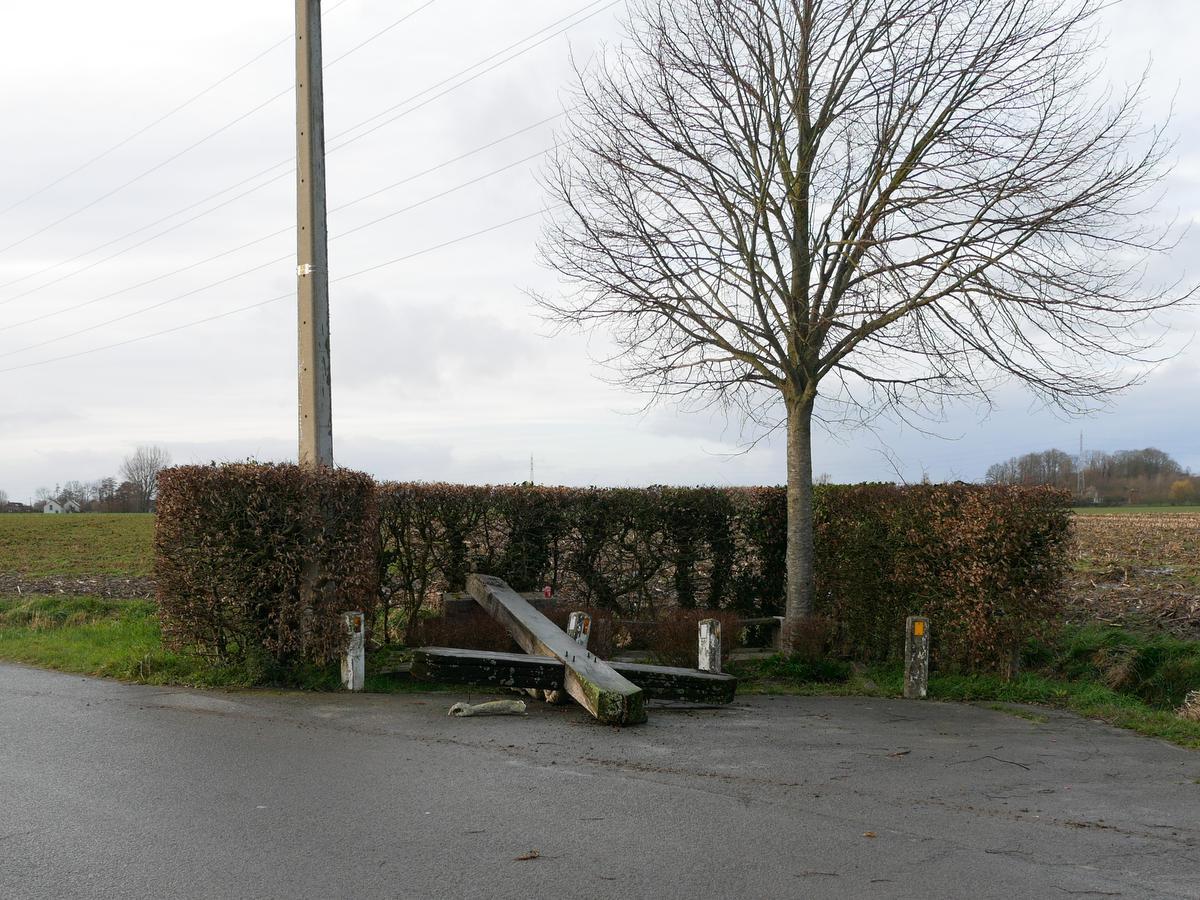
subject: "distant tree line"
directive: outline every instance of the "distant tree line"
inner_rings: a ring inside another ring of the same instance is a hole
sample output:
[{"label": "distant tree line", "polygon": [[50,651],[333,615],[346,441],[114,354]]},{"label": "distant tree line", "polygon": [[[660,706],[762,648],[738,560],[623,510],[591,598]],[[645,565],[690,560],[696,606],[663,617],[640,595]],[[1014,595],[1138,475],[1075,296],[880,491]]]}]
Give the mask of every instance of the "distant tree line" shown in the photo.
[{"label": "distant tree line", "polygon": [[1200,501],[1200,477],[1193,475],[1164,451],[1154,448],[1124,450],[1111,453],[1095,451],[1085,453],[1082,457],[1054,449],[1026,454],[988,467],[985,479],[989,484],[1051,485],[1071,492],[1082,502],[1105,504],[1134,503],[1162,504],[1188,504]]},{"label": "distant tree line", "polygon": [[122,461],[118,477],[109,476],[93,481],[69,480],[52,488],[38,487],[31,505],[8,501],[6,493],[0,490],[0,512],[43,511],[48,502],[53,501],[64,507],[71,502],[81,512],[120,513],[152,512],[157,493],[157,474],[170,463],[170,456],[165,449],[154,446],[142,446]]}]

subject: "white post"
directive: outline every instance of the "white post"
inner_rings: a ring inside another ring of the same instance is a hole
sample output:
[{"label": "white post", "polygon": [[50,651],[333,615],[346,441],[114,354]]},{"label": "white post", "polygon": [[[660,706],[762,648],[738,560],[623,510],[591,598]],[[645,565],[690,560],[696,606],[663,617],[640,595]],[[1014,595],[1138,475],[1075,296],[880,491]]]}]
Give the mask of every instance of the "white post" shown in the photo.
[{"label": "white post", "polygon": [[365,670],[365,626],[364,617],[361,612],[345,612],[342,616],[348,639],[346,648],[343,654],[341,669],[342,683],[345,689],[356,692],[364,690]]},{"label": "white post", "polygon": [[776,616],[772,636],[772,649],[778,652],[783,652],[784,616]]},{"label": "white post", "polygon": [[[567,635],[572,638],[585,650],[590,636],[591,624],[591,616],[581,611],[572,611],[569,616],[566,631]],[[555,705],[562,705],[568,702],[569,698],[564,690],[548,690],[543,693],[546,702]],[[534,690],[530,694],[537,694]]]},{"label": "white post", "polygon": [[713,619],[707,619],[699,622],[699,659],[698,668],[702,671],[717,673],[721,673],[721,628],[719,620]]}]

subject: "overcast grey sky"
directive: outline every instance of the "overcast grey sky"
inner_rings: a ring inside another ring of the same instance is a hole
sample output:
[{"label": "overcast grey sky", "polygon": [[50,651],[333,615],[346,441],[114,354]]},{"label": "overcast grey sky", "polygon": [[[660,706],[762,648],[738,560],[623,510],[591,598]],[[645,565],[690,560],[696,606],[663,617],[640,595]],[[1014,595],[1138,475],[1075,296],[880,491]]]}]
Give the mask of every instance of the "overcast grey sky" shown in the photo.
[{"label": "overcast grey sky", "polygon": [[[198,8],[145,0],[51,2],[7,4],[0,39],[1,121],[0,212],[0,487],[16,500],[63,480],[103,478],[140,442],[164,445],[177,462],[295,458],[294,198],[291,2],[212,0]],[[548,336],[524,291],[555,288],[534,258],[543,198],[535,182],[538,154],[550,148],[571,75],[570,53],[585,61],[600,42],[617,40],[621,2],[434,0],[332,0],[325,18],[335,448],[337,462],[384,478],[509,482],[527,478],[532,454],[538,482],[576,484],[781,483],[782,435],[742,454],[738,424],[662,408],[641,412],[642,400],[602,381],[603,337]],[[1091,450],[1155,445],[1200,470],[1200,348],[1190,347],[1101,415],[1067,420],[1040,409],[1017,386],[999,393],[990,416],[962,407],[931,436],[895,426],[819,437],[814,467],[839,481],[979,478],[990,463],[1031,450],[1077,447],[1081,428]],[[1147,117],[1161,120],[1172,106],[1177,166],[1167,185],[1162,214],[1193,223],[1200,217],[1200,103],[1194,56],[1200,41],[1200,5],[1193,0],[1126,0],[1107,14],[1106,62],[1112,82],[1122,84],[1152,64]],[[262,53],[260,58],[185,108],[37,196],[12,206],[127,138]],[[1195,274],[1200,230],[1193,229],[1158,274]],[[1200,324],[1200,315],[1173,314],[1169,349],[1183,348]],[[192,323],[278,297],[285,298],[199,324]],[[342,277],[395,258],[401,261],[355,277]],[[536,33],[514,49],[455,75]]]}]

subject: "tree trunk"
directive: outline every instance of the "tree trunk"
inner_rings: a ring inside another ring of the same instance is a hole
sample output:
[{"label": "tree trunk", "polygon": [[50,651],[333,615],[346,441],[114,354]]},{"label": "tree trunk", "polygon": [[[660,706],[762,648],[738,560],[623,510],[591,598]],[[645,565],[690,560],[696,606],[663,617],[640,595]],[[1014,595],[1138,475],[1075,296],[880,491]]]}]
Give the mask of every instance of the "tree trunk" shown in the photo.
[{"label": "tree trunk", "polygon": [[787,588],[782,640],[785,653],[793,650],[796,629],[812,614],[815,584],[812,454],[811,433],[814,399],[789,399],[787,403]]}]

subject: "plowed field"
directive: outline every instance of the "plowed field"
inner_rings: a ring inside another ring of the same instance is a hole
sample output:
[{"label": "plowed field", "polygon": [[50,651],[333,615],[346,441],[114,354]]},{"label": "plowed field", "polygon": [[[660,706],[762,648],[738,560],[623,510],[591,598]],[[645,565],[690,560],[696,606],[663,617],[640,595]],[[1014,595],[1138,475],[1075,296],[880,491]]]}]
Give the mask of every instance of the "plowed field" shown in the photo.
[{"label": "plowed field", "polygon": [[1074,620],[1091,619],[1118,624],[1151,624],[1181,635],[1200,638],[1200,513],[1101,514],[1075,517],[1074,571],[1070,583],[1070,604]]}]

